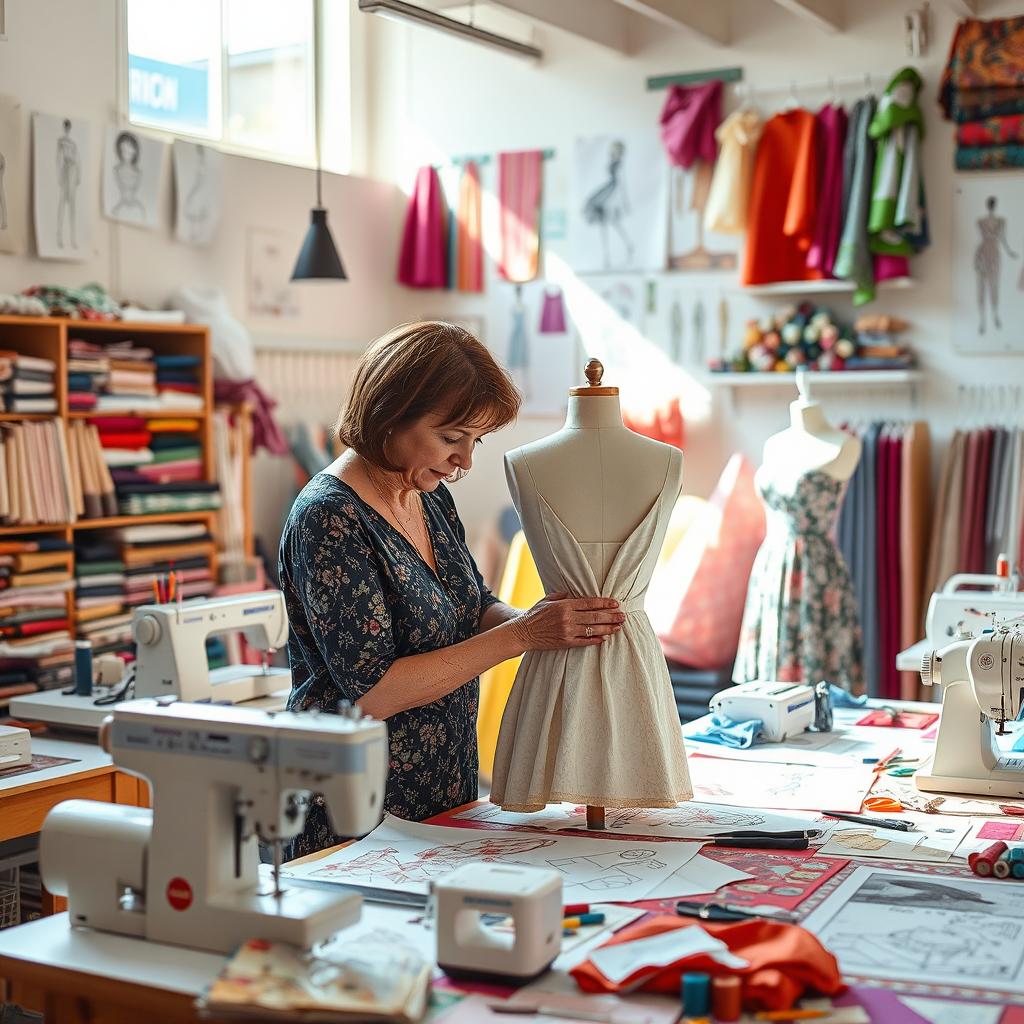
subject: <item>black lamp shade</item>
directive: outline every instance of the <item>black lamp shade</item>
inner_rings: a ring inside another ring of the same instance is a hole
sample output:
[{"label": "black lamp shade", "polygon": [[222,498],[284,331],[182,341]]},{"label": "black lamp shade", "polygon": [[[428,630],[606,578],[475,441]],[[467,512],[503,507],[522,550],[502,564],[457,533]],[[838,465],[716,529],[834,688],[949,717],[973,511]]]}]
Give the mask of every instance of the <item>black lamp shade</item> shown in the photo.
[{"label": "black lamp shade", "polygon": [[311,221],[290,280],[330,279],[339,280],[348,280],[330,230],[327,223],[327,210],[317,206],[311,210]]}]

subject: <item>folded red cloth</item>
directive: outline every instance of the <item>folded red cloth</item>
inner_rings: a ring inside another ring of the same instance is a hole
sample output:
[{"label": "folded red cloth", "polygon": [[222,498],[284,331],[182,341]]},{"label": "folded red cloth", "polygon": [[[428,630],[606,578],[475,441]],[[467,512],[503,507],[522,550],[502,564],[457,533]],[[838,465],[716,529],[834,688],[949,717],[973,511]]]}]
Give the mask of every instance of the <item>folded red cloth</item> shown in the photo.
[{"label": "folded red cloth", "polygon": [[601,948],[684,928],[698,926],[727,945],[730,951],[748,962],[748,966],[741,968],[725,967],[707,954],[692,955],[668,965],[640,968],[619,983],[610,982],[589,959],[570,971],[580,988],[587,992],[646,991],[679,996],[682,973],[701,970],[714,976],[736,975],[742,978],[744,1009],[788,1010],[806,993],[812,991],[829,996],[841,993],[845,988],[835,957],[825,949],[814,935],[799,926],[754,919],[732,924],[697,922],[669,915],[657,915],[623,929]]},{"label": "folded red cloth", "polygon": [[137,449],[148,447],[152,438],[151,432],[143,430],[123,433],[105,432],[100,434],[101,446],[105,448],[114,448]]},{"label": "folded red cloth", "polygon": [[134,416],[99,416],[89,421],[97,427],[101,434],[108,433],[119,433],[146,430],[146,418]]}]

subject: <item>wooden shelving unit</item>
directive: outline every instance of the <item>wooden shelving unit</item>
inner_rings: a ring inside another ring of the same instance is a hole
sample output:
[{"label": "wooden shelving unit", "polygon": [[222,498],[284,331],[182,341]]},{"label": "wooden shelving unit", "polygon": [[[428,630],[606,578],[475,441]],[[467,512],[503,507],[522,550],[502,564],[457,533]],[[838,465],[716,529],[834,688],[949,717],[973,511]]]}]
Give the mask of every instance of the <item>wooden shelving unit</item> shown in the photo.
[{"label": "wooden shelving unit", "polygon": [[[123,321],[99,322],[53,318],[35,318],[0,316],[0,348],[53,360],[55,364],[55,392],[57,411],[53,414],[0,414],[0,422],[58,420],[87,420],[115,416],[135,415],[151,419],[194,419],[200,423],[199,435],[202,451],[203,481],[216,480],[213,439],[213,387],[209,332],[205,326],[174,324],[139,324]],[[186,354],[199,356],[199,384],[204,407],[200,410],[160,409],[70,411],[68,407],[67,366],[69,339],[79,338],[100,344],[133,339],[160,354]],[[205,524],[210,532],[216,534],[217,512],[203,511],[85,519],[59,524],[0,525],[0,538],[53,534],[72,544],[77,533],[144,524],[193,522]],[[73,634],[77,625],[74,591],[68,591],[67,614]],[[211,571],[216,579],[217,571],[215,543],[211,553]]]}]

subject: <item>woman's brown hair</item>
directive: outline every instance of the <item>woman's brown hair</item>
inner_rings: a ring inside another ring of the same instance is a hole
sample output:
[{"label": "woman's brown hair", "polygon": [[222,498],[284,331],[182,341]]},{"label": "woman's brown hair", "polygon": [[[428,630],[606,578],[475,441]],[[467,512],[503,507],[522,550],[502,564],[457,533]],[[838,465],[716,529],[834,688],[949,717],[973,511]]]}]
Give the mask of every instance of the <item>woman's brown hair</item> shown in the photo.
[{"label": "woman's brown hair", "polygon": [[506,372],[497,364],[485,346],[463,328],[443,321],[424,321],[398,326],[372,343],[359,360],[348,399],[336,424],[339,439],[373,464],[392,471],[400,470],[386,456],[388,435],[431,413],[443,416],[443,424],[464,424],[488,431],[504,426],[516,417],[522,398]]}]

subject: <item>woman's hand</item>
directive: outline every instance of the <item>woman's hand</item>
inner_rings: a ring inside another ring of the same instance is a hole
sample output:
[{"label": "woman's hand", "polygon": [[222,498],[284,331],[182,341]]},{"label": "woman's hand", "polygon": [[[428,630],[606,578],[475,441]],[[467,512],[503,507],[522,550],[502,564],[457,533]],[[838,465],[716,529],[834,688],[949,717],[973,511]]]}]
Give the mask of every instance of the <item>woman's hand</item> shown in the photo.
[{"label": "woman's hand", "polygon": [[626,616],[618,610],[618,602],[608,598],[571,598],[566,592],[548,595],[538,603],[509,622],[509,626],[524,651],[600,645],[607,636],[619,631]]}]

